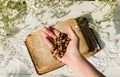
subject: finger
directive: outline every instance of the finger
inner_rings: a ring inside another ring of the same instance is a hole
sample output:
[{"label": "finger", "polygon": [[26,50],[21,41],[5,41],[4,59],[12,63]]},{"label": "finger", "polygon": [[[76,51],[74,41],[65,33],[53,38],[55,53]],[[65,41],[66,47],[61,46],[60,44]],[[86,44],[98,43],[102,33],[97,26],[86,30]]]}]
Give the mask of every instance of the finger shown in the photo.
[{"label": "finger", "polygon": [[77,38],[77,34],[75,32],[70,25],[69,27],[68,25],[68,31],[72,39],[73,37],[73,39],[76,38]]},{"label": "finger", "polygon": [[52,30],[54,34],[58,37],[59,37],[60,31],[50,26],[49,29]]},{"label": "finger", "polygon": [[50,36],[43,32],[42,34],[44,39],[44,40],[50,49],[51,47],[52,49],[53,45],[52,38]]},{"label": "finger", "polygon": [[49,28],[46,28],[43,30],[44,32],[45,33],[54,39],[57,37]]},{"label": "finger", "polygon": [[54,28],[53,30],[56,36],[59,37],[59,36],[61,32],[58,30]]}]

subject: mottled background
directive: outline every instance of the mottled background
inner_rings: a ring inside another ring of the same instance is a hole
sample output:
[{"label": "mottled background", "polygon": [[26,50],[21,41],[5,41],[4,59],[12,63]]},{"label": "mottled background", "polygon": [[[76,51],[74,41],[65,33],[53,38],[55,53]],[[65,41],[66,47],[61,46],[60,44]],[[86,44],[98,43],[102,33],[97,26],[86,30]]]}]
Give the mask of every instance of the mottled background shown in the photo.
[{"label": "mottled background", "polygon": [[43,28],[44,26],[48,26],[53,25],[59,21],[63,21],[70,18],[82,17],[86,17],[88,19],[90,27],[94,30],[97,37],[98,42],[99,42],[102,49],[97,53],[88,59],[97,69],[103,73],[108,77],[119,77],[120,75],[120,15],[119,17],[120,11],[120,4],[119,0],[99,0],[91,1],[65,0],[0,0],[0,77],[75,77],[74,73],[72,71],[68,66],[64,66],[64,67],[58,69],[43,75],[37,75],[30,57],[24,42],[27,36],[27,35],[36,30]]}]

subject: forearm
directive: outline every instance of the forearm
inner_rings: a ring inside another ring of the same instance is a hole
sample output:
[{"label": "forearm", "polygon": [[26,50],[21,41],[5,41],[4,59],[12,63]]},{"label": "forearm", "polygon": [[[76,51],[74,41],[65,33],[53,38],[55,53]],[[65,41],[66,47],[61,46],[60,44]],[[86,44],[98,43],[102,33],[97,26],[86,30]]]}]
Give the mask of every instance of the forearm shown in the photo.
[{"label": "forearm", "polygon": [[76,55],[72,58],[72,59],[70,63],[67,64],[71,67],[78,77],[106,77],[102,74],[91,65],[82,55],[78,54]]}]

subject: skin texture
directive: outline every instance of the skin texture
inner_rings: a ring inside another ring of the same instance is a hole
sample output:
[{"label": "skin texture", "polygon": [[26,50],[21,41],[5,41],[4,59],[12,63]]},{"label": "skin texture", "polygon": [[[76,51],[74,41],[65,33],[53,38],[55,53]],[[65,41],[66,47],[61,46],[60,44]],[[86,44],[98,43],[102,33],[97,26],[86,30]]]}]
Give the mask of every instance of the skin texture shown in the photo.
[{"label": "skin texture", "polygon": [[[99,71],[95,69],[93,65],[88,62],[79,52],[79,39],[77,35],[72,28],[73,27],[68,26],[68,31],[70,35],[71,41],[70,41],[65,54],[64,55],[61,59],[59,59],[60,61],[71,67],[72,71],[73,70],[77,77],[105,77],[104,75],[99,72]],[[60,31],[52,27],[47,27],[49,28],[44,28],[42,35],[43,35],[44,39],[44,40],[50,49],[53,47],[53,43],[55,38],[59,37]]]}]

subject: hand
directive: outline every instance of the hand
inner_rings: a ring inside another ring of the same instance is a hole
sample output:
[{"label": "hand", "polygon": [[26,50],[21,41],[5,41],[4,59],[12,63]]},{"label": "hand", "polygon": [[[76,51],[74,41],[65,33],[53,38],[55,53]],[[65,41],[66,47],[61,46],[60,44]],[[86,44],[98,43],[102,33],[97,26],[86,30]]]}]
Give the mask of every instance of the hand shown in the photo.
[{"label": "hand", "polygon": [[[66,52],[62,58],[60,60],[64,63],[68,65],[72,62],[69,62],[74,60],[72,60],[75,56],[79,56],[80,55],[79,52],[79,39],[75,32],[74,31],[71,26],[68,26],[68,33],[69,31],[71,41],[69,43],[67,47]],[[43,31],[43,36],[45,41],[49,48],[52,48],[53,47],[54,39],[57,39],[55,38],[59,37],[60,31],[52,27],[47,27],[49,28],[45,28]]]},{"label": "hand", "polygon": [[[60,60],[64,63],[71,67],[75,74],[79,77],[105,77],[105,76],[92,66],[92,64],[87,61],[79,52],[79,39],[75,32],[74,31],[69,25],[68,27],[68,31],[70,35],[71,40],[68,45],[66,51],[66,52],[62,58]],[[45,41],[49,48],[52,48],[53,47],[54,39],[57,39],[55,38],[59,37],[60,31],[54,28],[50,27],[49,28],[45,28],[43,31],[43,36]]]}]

